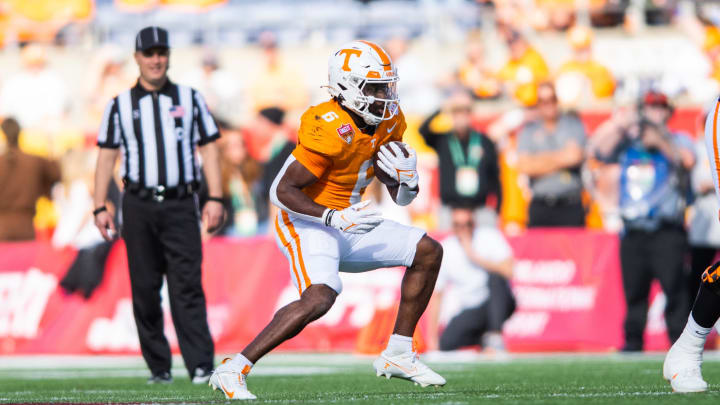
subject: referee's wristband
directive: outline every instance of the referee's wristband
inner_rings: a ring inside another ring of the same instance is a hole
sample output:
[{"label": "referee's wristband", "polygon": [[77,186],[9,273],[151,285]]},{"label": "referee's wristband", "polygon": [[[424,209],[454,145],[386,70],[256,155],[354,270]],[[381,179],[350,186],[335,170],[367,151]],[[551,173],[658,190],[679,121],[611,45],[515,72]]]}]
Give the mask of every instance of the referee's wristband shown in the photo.
[{"label": "referee's wristband", "polygon": [[207,199],[209,201],[214,201],[219,203],[224,204],[224,201],[222,197],[216,197],[208,196]]},{"label": "referee's wristband", "polygon": [[102,212],[107,211],[107,207],[104,205],[100,207],[99,207],[92,211],[93,215],[94,216],[95,216]]}]

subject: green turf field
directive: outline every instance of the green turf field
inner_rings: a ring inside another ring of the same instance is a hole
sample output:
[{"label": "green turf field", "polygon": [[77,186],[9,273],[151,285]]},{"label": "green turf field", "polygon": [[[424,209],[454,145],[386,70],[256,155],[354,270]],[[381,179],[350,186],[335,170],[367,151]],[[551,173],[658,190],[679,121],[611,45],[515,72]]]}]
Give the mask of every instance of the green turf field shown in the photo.
[{"label": "green turf field", "polygon": [[[477,358],[457,360],[446,358],[428,362],[448,380],[444,388],[420,388],[405,380],[377,378],[371,367],[372,357],[305,355],[274,355],[255,367],[249,379],[249,388],[258,398],[257,403],[303,403],[460,404],[484,403],[501,404],[607,404],[718,403],[720,399],[720,359],[715,355],[704,365],[704,374],[710,385],[710,392],[701,394],[671,394],[669,385],[661,378],[662,355],[636,356],[605,355],[597,356],[526,356],[499,361]],[[220,391],[212,391],[207,385],[197,386],[191,384],[181,368],[174,368],[175,383],[168,385],[145,385],[147,373],[139,359],[128,364],[122,363],[115,366],[90,362],[81,366],[66,369],[61,365],[43,365],[40,369],[24,362],[20,368],[13,365],[0,365],[0,403],[25,402],[96,402],[227,403]]]}]

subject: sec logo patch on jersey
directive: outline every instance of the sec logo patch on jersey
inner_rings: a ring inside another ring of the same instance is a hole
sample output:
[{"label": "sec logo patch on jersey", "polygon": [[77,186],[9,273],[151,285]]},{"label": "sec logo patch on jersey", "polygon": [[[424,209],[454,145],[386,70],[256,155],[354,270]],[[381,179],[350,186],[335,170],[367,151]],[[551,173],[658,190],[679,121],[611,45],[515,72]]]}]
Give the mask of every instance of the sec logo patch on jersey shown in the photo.
[{"label": "sec logo patch on jersey", "polygon": [[353,138],[355,133],[351,125],[346,123],[337,128],[337,132],[341,139],[343,139],[347,144],[351,144]]}]

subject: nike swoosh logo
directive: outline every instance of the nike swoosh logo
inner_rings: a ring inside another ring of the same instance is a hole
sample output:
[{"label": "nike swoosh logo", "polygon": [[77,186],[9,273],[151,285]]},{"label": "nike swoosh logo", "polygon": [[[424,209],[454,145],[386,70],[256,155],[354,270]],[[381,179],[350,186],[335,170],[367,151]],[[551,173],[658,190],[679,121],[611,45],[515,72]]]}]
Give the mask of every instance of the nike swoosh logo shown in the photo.
[{"label": "nike swoosh logo", "polygon": [[222,381],[222,379],[218,378],[221,388],[226,395],[231,399],[234,397],[234,393],[235,392],[226,390]]},{"label": "nike swoosh logo", "polygon": [[[358,224],[352,223],[350,223],[352,224],[343,229],[343,231],[346,231],[351,228],[356,226]],[[341,217],[344,221],[349,222],[351,222],[345,218],[344,215],[341,215]]]},{"label": "nike swoosh logo", "polygon": [[387,133],[389,133],[393,131],[397,124],[397,122],[395,122],[395,124],[391,127],[387,129]]},{"label": "nike swoosh logo", "polygon": [[412,179],[414,176],[414,174],[412,170],[404,170],[396,169],[397,173],[398,173],[398,177],[404,174],[408,176]]},{"label": "nike swoosh logo", "polygon": [[387,362],[396,367],[407,374],[413,374],[417,372],[417,368],[415,367],[409,370],[389,360],[386,360]]}]

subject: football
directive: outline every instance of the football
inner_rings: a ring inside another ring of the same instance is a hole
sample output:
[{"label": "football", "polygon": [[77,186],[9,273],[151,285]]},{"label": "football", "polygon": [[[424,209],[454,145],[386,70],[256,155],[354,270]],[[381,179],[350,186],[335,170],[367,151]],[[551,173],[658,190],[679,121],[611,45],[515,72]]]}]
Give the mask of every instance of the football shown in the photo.
[{"label": "football", "polygon": [[[373,164],[375,177],[381,182],[386,185],[390,187],[395,187],[399,185],[396,179],[391,177],[380,168],[377,163],[379,159],[378,156],[379,151],[373,156]],[[386,144],[386,145],[395,144],[399,146],[405,157],[409,157],[409,153],[405,147],[405,143],[394,141]],[[393,149],[388,147],[390,151],[394,155]]]}]

